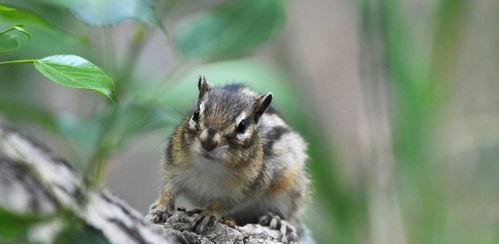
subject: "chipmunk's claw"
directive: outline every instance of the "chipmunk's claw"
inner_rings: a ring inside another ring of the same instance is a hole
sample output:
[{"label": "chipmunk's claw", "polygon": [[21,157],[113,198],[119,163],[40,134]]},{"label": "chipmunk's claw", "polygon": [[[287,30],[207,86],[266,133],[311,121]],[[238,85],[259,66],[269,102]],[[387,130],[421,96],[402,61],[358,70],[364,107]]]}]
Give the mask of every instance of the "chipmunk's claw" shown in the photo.
[{"label": "chipmunk's claw", "polygon": [[196,208],[186,211],[187,215],[191,216],[197,214],[201,214],[204,210],[200,208]]},{"label": "chipmunk's claw", "polygon": [[284,242],[285,243],[296,243],[297,239],[298,239],[297,232],[294,226],[293,226],[288,222],[284,220],[283,220],[277,215],[273,214],[269,212],[261,217],[260,216],[259,223],[259,224],[263,226],[267,226],[272,229],[277,230],[280,232],[280,241]]},{"label": "chipmunk's claw", "polygon": [[168,219],[169,215],[167,211],[158,210],[154,210],[147,215],[151,217],[147,218],[149,219],[154,223],[164,223]]},{"label": "chipmunk's claw", "polygon": [[171,211],[166,207],[162,207],[155,204],[151,205],[149,213],[146,215],[146,219],[147,219],[157,224],[161,223],[165,223],[168,218],[172,215],[172,211]]},{"label": "chipmunk's claw", "polygon": [[235,220],[231,218],[223,217],[222,219],[221,217],[220,223],[221,223],[232,228],[236,228],[238,226]]},{"label": "chipmunk's claw", "polygon": [[197,233],[202,233],[208,230],[210,230],[214,228],[219,221],[219,217],[207,211],[202,211],[199,215],[195,217],[191,225],[191,229]]}]

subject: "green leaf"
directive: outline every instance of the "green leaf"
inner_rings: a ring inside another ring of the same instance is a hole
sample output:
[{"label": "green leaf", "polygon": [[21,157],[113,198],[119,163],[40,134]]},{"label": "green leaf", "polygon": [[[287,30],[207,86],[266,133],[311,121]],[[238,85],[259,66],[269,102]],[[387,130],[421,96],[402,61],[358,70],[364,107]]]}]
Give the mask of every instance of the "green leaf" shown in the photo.
[{"label": "green leaf", "polygon": [[4,5],[0,5],[0,11],[6,12],[13,11],[15,10],[15,9]]},{"label": "green leaf", "polygon": [[61,85],[74,88],[88,89],[96,91],[107,97],[113,101],[113,93],[115,89],[114,83],[110,77],[99,68],[90,62],[78,56],[72,55],[55,55],[34,61],[35,68],[49,79]]},{"label": "green leaf", "polygon": [[96,229],[79,220],[74,219],[71,223],[67,225],[67,228],[62,231],[57,237],[54,243],[59,244],[64,244],[68,243],[77,244],[85,244],[89,243],[98,244],[105,244],[110,243],[104,235],[101,230]]},{"label": "green leaf", "polygon": [[194,16],[184,20],[174,29],[173,34],[175,45],[185,57],[194,58],[206,57],[211,58],[222,56],[238,54],[251,50],[269,39],[273,33],[281,27],[284,19],[284,4],[282,0],[255,0],[251,1],[239,0],[221,6],[212,11]]},{"label": "green leaf", "polygon": [[164,27],[154,13],[154,0],[108,0],[104,1],[100,0],[49,0],[49,1],[68,8],[79,20],[90,25],[103,26],[108,26],[117,24],[126,19],[134,19],[155,26],[164,32]]},{"label": "green leaf", "polygon": [[18,41],[16,36],[11,34],[2,34],[4,35],[0,35],[0,52],[6,52],[15,50],[19,48],[20,47],[20,43]]},{"label": "green leaf", "polygon": [[66,45],[69,43],[81,42],[84,41],[81,37],[76,38],[72,35],[60,29],[56,26],[50,23],[43,18],[37,14],[29,10],[18,8],[19,7],[14,8],[6,6],[2,6],[8,10],[0,11],[0,27],[7,27],[4,25],[17,25],[22,27],[27,26],[32,32],[36,33],[35,38],[34,46],[39,46],[44,44],[44,51],[46,51],[47,42],[46,44],[44,37],[51,36],[59,40],[58,47]]},{"label": "green leaf", "polygon": [[44,218],[32,215],[25,215],[10,211],[6,210],[7,209],[0,208],[0,241],[6,239],[21,239],[25,237],[28,230],[29,230],[30,226],[43,220]]},{"label": "green leaf", "polygon": [[32,26],[32,25],[36,26],[41,27],[48,30],[58,31],[48,22],[44,19],[35,13],[31,11],[17,8],[16,9],[6,6],[2,6],[5,10],[0,11],[0,23],[8,23],[17,25],[21,24],[25,26]]}]

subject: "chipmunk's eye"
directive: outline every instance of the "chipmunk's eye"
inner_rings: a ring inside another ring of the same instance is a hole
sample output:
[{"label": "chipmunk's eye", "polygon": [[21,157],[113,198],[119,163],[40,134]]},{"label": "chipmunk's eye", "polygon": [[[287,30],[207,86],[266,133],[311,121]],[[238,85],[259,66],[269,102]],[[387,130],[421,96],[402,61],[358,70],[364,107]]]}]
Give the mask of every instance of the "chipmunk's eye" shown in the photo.
[{"label": "chipmunk's eye", "polygon": [[192,120],[197,122],[199,119],[200,112],[198,108],[194,113],[192,119]]},{"label": "chipmunk's eye", "polygon": [[245,119],[243,119],[238,125],[236,128],[236,132],[239,133],[244,133],[246,131],[247,125],[247,120]]}]

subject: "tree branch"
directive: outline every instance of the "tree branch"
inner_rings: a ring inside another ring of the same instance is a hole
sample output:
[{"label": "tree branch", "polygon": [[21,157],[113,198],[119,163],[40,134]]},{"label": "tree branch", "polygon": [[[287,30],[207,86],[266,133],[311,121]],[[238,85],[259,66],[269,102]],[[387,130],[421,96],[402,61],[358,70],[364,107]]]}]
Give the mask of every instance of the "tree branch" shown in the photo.
[{"label": "tree branch", "polygon": [[[89,227],[98,231],[111,243],[278,243],[279,233],[266,227],[250,224],[240,227],[233,228],[220,223],[212,230],[201,235],[192,232],[189,227],[196,215],[180,210],[175,212],[164,225],[156,225],[149,222],[137,211],[105,189],[84,189],[81,176],[63,159],[56,156],[46,147],[13,128],[0,121],[0,196],[0,208],[18,213],[42,215],[53,215],[62,211],[71,213]],[[64,228],[61,217],[56,218],[36,225],[30,233],[28,239],[35,241],[45,240],[51,243]],[[42,235],[40,230],[44,230],[48,235]]]}]

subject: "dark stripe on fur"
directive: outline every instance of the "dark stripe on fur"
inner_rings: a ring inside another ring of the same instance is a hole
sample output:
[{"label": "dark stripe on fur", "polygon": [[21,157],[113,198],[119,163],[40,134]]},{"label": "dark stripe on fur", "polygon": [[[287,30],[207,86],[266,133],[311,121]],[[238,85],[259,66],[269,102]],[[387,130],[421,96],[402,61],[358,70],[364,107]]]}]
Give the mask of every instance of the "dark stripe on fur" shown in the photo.
[{"label": "dark stripe on fur", "polygon": [[290,129],[286,127],[280,126],[276,126],[271,129],[265,136],[266,138],[266,142],[263,146],[264,154],[265,157],[271,157],[272,155],[272,148],[275,142],[281,138],[284,134],[290,132]]}]

